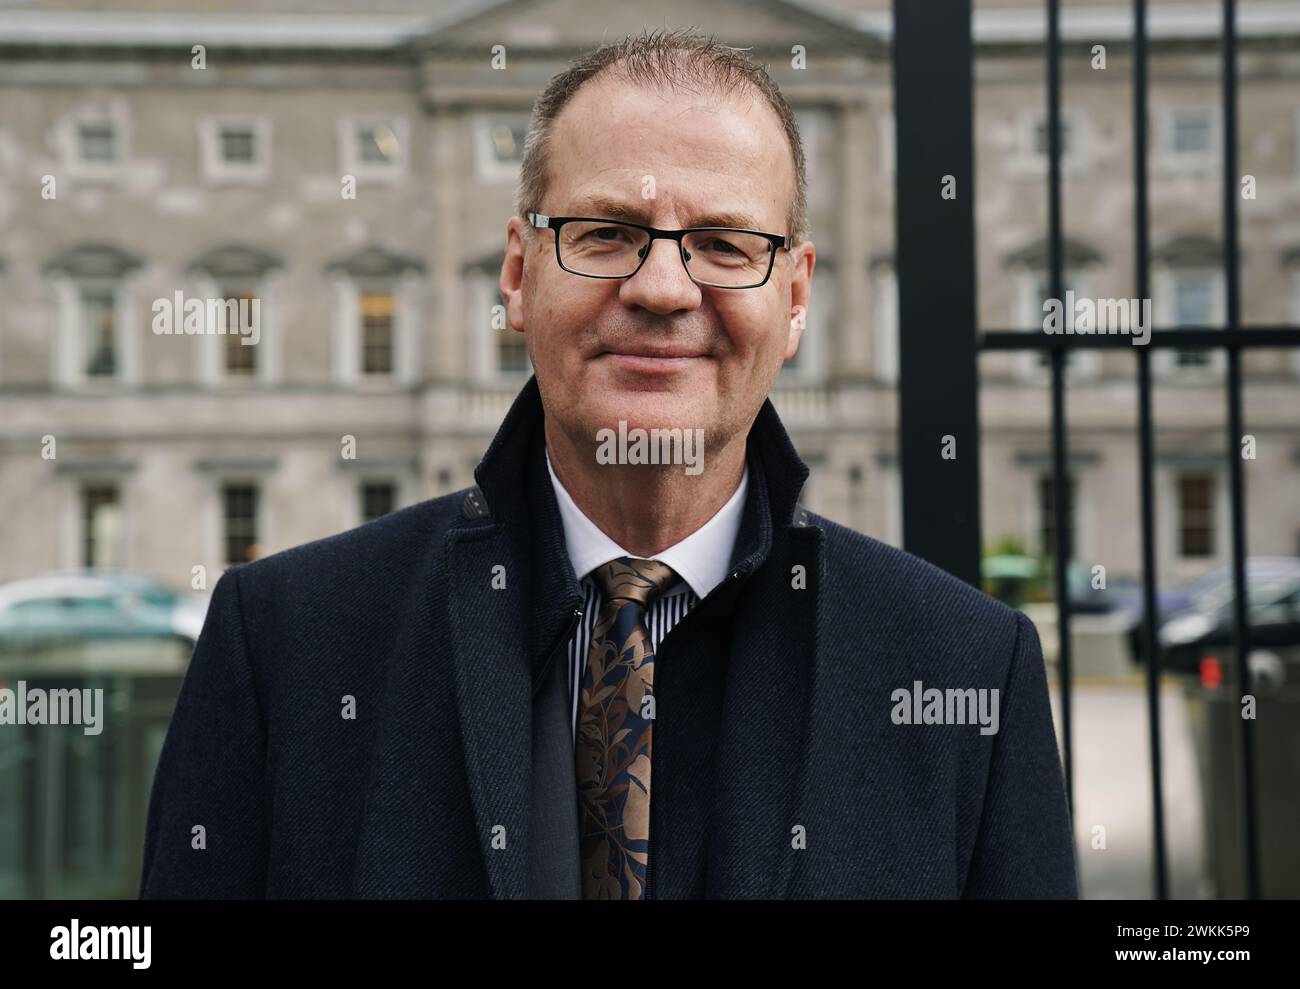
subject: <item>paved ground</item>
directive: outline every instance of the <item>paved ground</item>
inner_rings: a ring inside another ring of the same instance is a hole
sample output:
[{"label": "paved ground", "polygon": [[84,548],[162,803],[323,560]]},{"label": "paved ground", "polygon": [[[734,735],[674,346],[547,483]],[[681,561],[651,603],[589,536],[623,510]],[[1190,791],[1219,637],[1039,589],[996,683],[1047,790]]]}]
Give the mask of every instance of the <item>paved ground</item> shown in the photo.
[{"label": "paved ground", "polygon": [[[1072,698],[1076,847],[1078,851],[1081,898],[1145,899],[1153,897],[1152,804],[1145,683],[1138,678],[1075,683]],[[1171,898],[1200,898],[1211,895],[1204,878],[1203,858],[1204,832],[1200,785],[1186,703],[1180,686],[1169,682],[1161,687],[1161,739],[1166,840]],[[1062,728],[1059,690],[1053,681],[1052,700],[1059,741]],[[1104,827],[1105,848],[1094,848],[1094,828]]]}]

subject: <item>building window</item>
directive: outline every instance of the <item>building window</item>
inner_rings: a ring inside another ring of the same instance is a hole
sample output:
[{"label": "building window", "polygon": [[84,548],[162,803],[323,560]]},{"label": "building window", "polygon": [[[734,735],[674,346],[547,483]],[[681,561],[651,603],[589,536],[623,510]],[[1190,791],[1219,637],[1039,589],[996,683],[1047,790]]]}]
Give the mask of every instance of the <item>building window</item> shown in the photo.
[{"label": "building window", "polygon": [[104,243],[87,242],[67,249],[47,261],[42,270],[49,276],[57,304],[57,322],[51,354],[53,379],[61,387],[75,388],[90,384],[135,384],[139,375],[139,321],[134,318],[130,275],[141,267],[142,261],[128,252]]},{"label": "building window", "polygon": [[[1042,322],[1047,315],[1044,305],[1051,296],[1050,277],[1044,272],[1036,276],[1033,302],[1038,320],[1038,329],[1042,329]],[[1068,292],[1077,291],[1073,274],[1067,271],[1062,276],[1062,287],[1061,312],[1064,325],[1068,326],[1072,315],[1067,306]],[[1050,368],[1051,362],[1050,351],[1044,349],[1038,351],[1035,358],[1036,365],[1041,368]],[[1073,363],[1075,355],[1069,348],[1063,352],[1063,365],[1068,368]]]},{"label": "building window", "polygon": [[1214,528],[1214,476],[1210,474],[1183,474],[1178,479],[1178,495],[1179,555],[1186,558],[1205,558],[1214,556],[1215,533]]},{"label": "building window", "polygon": [[391,374],[394,369],[394,325],[395,303],[392,292],[363,292],[359,297],[361,328],[361,365],[363,374]]},{"label": "building window", "polygon": [[78,157],[83,162],[100,164],[116,162],[118,158],[118,144],[115,126],[111,120],[80,121],[76,127]]},{"label": "building window", "polygon": [[120,562],[117,558],[116,549],[119,544],[120,518],[119,497],[116,485],[106,483],[86,484],[81,490],[82,552],[82,565],[87,568],[108,567],[117,566]]},{"label": "building window", "polygon": [[80,292],[84,365],[82,371],[87,378],[111,378],[116,375],[118,367],[117,351],[116,296],[112,289],[101,287],[83,287]]},{"label": "building window", "polygon": [[[527,351],[525,336],[511,327],[507,319],[502,315],[498,322],[502,324],[498,330],[496,344],[498,369],[501,374],[529,374],[531,367]],[[494,291],[492,297],[501,308],[497,313],[505,313],[505,303],[498,290]]]},{"label": "building window", "polygon": [[[1039,546],[1041,555],[1046,559],[1055,557],[1056,537],[1056,506],[1055,489],[1052,474],[1042,474],[1038,480],[1039,526]],[[1075,538],[1073,508],[1077,486],[1074,477],[1067,477],[1067,496],[1064,511],[1066,530],[1067,559],[1073,558]]]},{"label": "building window", "polygon": [[358,159],[363,162],[374,164],[388,165],[397,161],[400,154],[400,147],[394,130],[384,122],[374,124],[358,124],[356,128],[356,145]]},{"label": "building window", "polygon": [[[1175,274],[1173,281],[1174,325],[1185,327],[1205,328],[1214,321],[1214,277],[1207,274]],[[1178,349],[1174,355],[1175,365],[1180,368],[1210,366],[1210,352],[1204,349]]]},{"label": "building window", "polygon": [[478,118],[475,123],[476,161],[480,177],[491,180],[512,180],[517,178],[529,125],[529,117],[523,114],[485,115]]},{"label": "building window", "polygon": [[471,316],[467,321],[467,329],[470,335],[469,378],[476,385],[489,388],[502,387],[518,387],[518,379],[531,373],[532,366],[527,351],[525,336],[511,327],[507,309],[499,288],[498,279],[502,256],[483,258],[465,267],[465,291]]},{"label": "building window", "polygon": [[258,554],[258,527],[257,523],[258,491],[254,485],[238,483],[222,485],[222,501],[225,565],[230,566],[255,560]]},{"label": "building window", "polygon": [[[251,321],[256,294],[249,288],[227,288],[221,293],[226,317],[226,333],[223,345],[223,367],[226,375],[236,378],[255,376],[257,371],[257,346],[243,342],[247,339],[253,339],[242,331],[249,327],[242,325],[244,314]],[[229,302],[234,302],[234,308],[230,307]]]},{"label": "building window", "polygon": [[390,481],[367,481],[362,484],[360,494],[362,523],[370,522],[395,510],[397,506],[397,485]]},{"label": "building window", "polygon": [[224,125],[219,128],[220,156],[222,161],[227,164],[250,164],[256,160],[256,134],[252,125]]},{"label": "building window", "polygon": [[[1048,141],[1049,133],[1047,113],[1036,110],[1020,114],[1020,142],[1019,153],[1011,165],[1022,174],[1040,176],[1045,174],[1048,166]],[[1086,143],[1085,117],[1081,109],[1063,109],[1060,115],[1060,160],[1063,168],[1077,171],[1084,162]]]},{"label": "building window", "polygon": [[271,125],[268,118],[229,116],[222,115],[202,119],[199,124],[201,165],[205,178],[211,181],[264,181],[270,177],[270,164]]},{"label": "building window", "polygon": [[409,143],[407,122],[404,118],[387,116],[359,116],[339,119],[337,126],[339,162],[342,174],[351,175],[359,179],[393,183],[405,175]]},{"label": "building window", "polygon": [[370,245],[329,263],[326,269],[334,283],[337,301],[333,362],[335,378],[339,383],[386,389],[413,381],[418,373],[417,341],[419,337],[416,276],[424,272],[424,265],[418,258],[400,254],[377,245]]},{"label": "building window", "polygon": [[1211,110],[1200,108],[1175,110],[1170,113],[1167,140],[1169,153],[1176,156],[1204,157],[1212,154],[1214,149],[1214,119]]},{"label": "building window", "polygon": [[[1078,152],[1076,136],[1077,126],[1076,116],[1078,111],[1067,111],[1060,114],[1060,153],[1062,161],[1075,158]],[[1031,130],[1032,153],[1037,157],[1046,160],[1048,153],[1048,119],[1046,113],[1037,113],[1032,117]]]},{"label": "building window", "polygon": [[345,173],[372,179],[389,180],[402,174],[405,169],[407,138],[405,122],[395,117],[350,118],[340,122],[340,158]]},{"label": "building window", "polygon": [[[1036,156],[1047,157],[1049,148],[1048,139],[1048,123],[1046,115],[1041,115],[1034,121],[1033,142],[1033,149]],[[1060,154],[1063,159],[1069,154],[1071,146],[1071,127],[1068,118],[1061,117],[1061,128]]]}]

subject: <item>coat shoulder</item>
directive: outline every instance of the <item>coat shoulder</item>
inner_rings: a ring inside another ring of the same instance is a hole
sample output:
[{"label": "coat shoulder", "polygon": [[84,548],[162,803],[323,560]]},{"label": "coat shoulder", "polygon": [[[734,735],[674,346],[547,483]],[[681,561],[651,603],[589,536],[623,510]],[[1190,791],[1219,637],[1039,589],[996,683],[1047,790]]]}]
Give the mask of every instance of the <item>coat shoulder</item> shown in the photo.
[{"label": "coat shoulder", "polygon": [[824,517],[809,512],[808,525],[821,528],[825,534],[825,589],[832,607],[854,601],[872,613],[891,616],[929,630],[946,628],[957,629],[974,622],[985,627],[1000,626],[1014,632],[1021,622],[1029,623],[1022,613],[920,557]]},{"label": "coat shoulder", "polygon": [[426,562],[430,552],[439,553],[449,528],[471,517],[465,506],[475,488],[466,488],[395,511],[349,530],[282,550],[248,563],[236,565],[241,585],[270,593],[304,587],[322,591],[335,591],[357,581],[372,584]]}]

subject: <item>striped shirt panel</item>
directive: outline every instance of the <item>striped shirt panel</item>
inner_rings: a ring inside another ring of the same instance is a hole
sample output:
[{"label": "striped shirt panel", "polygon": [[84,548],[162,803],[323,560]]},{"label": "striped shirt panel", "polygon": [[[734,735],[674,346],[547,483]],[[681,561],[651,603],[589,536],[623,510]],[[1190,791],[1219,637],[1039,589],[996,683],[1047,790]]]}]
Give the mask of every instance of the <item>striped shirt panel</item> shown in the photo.
[{"label": "striped shirt panel", "polygon": [[[579,713],[578,709],[582,679],[585,672],[589,647],[602,602],[602,595],[594,580],[588,576],[581,581],[584,595],[582,609],[583,613],[569,646],[569,659],[567,683],[575,741]],[[657,652],[660,644],[670,630],[699,600],[686,582],[680,580],[654,603],[646,619],[653,649]]]}]

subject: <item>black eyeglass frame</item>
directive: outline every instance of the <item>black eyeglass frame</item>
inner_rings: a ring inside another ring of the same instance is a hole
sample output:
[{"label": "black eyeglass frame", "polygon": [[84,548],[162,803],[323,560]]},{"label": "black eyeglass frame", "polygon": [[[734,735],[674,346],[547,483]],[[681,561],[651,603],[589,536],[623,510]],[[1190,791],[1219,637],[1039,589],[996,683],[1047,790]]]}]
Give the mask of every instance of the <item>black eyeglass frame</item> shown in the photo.
[{"label": "black eyeglass frame", "polygon": [[[599,217],[554,217],[536,212],[527,212],[526,217],[531,226],[537,229],[552,229],[555,233],[555,251],[557,263],[562,270],[583,277],[603,279],[623,279],[633,277],[644,264],[656,239],[675,240],[684,269],[693,282],[702,286],[727,289],[745,289],[762,287],[771,277],[777,249],[791,249],[793,239],[789,236],[748,229],[717,226],[694,227],[677,230],[667,230],[630,222]],[[649,233],[650,237],[638,264],[632,272],[622,275],[594,275],[569,269],[561,259],[559,235],[561,226],[571,222],[598,222],[635,228]],[[754,234],[769,240],[769,264],[761,281],[748,285],[723,285],[698,279],[690,271],[682,238],[687,234],[712,231]]]}]

